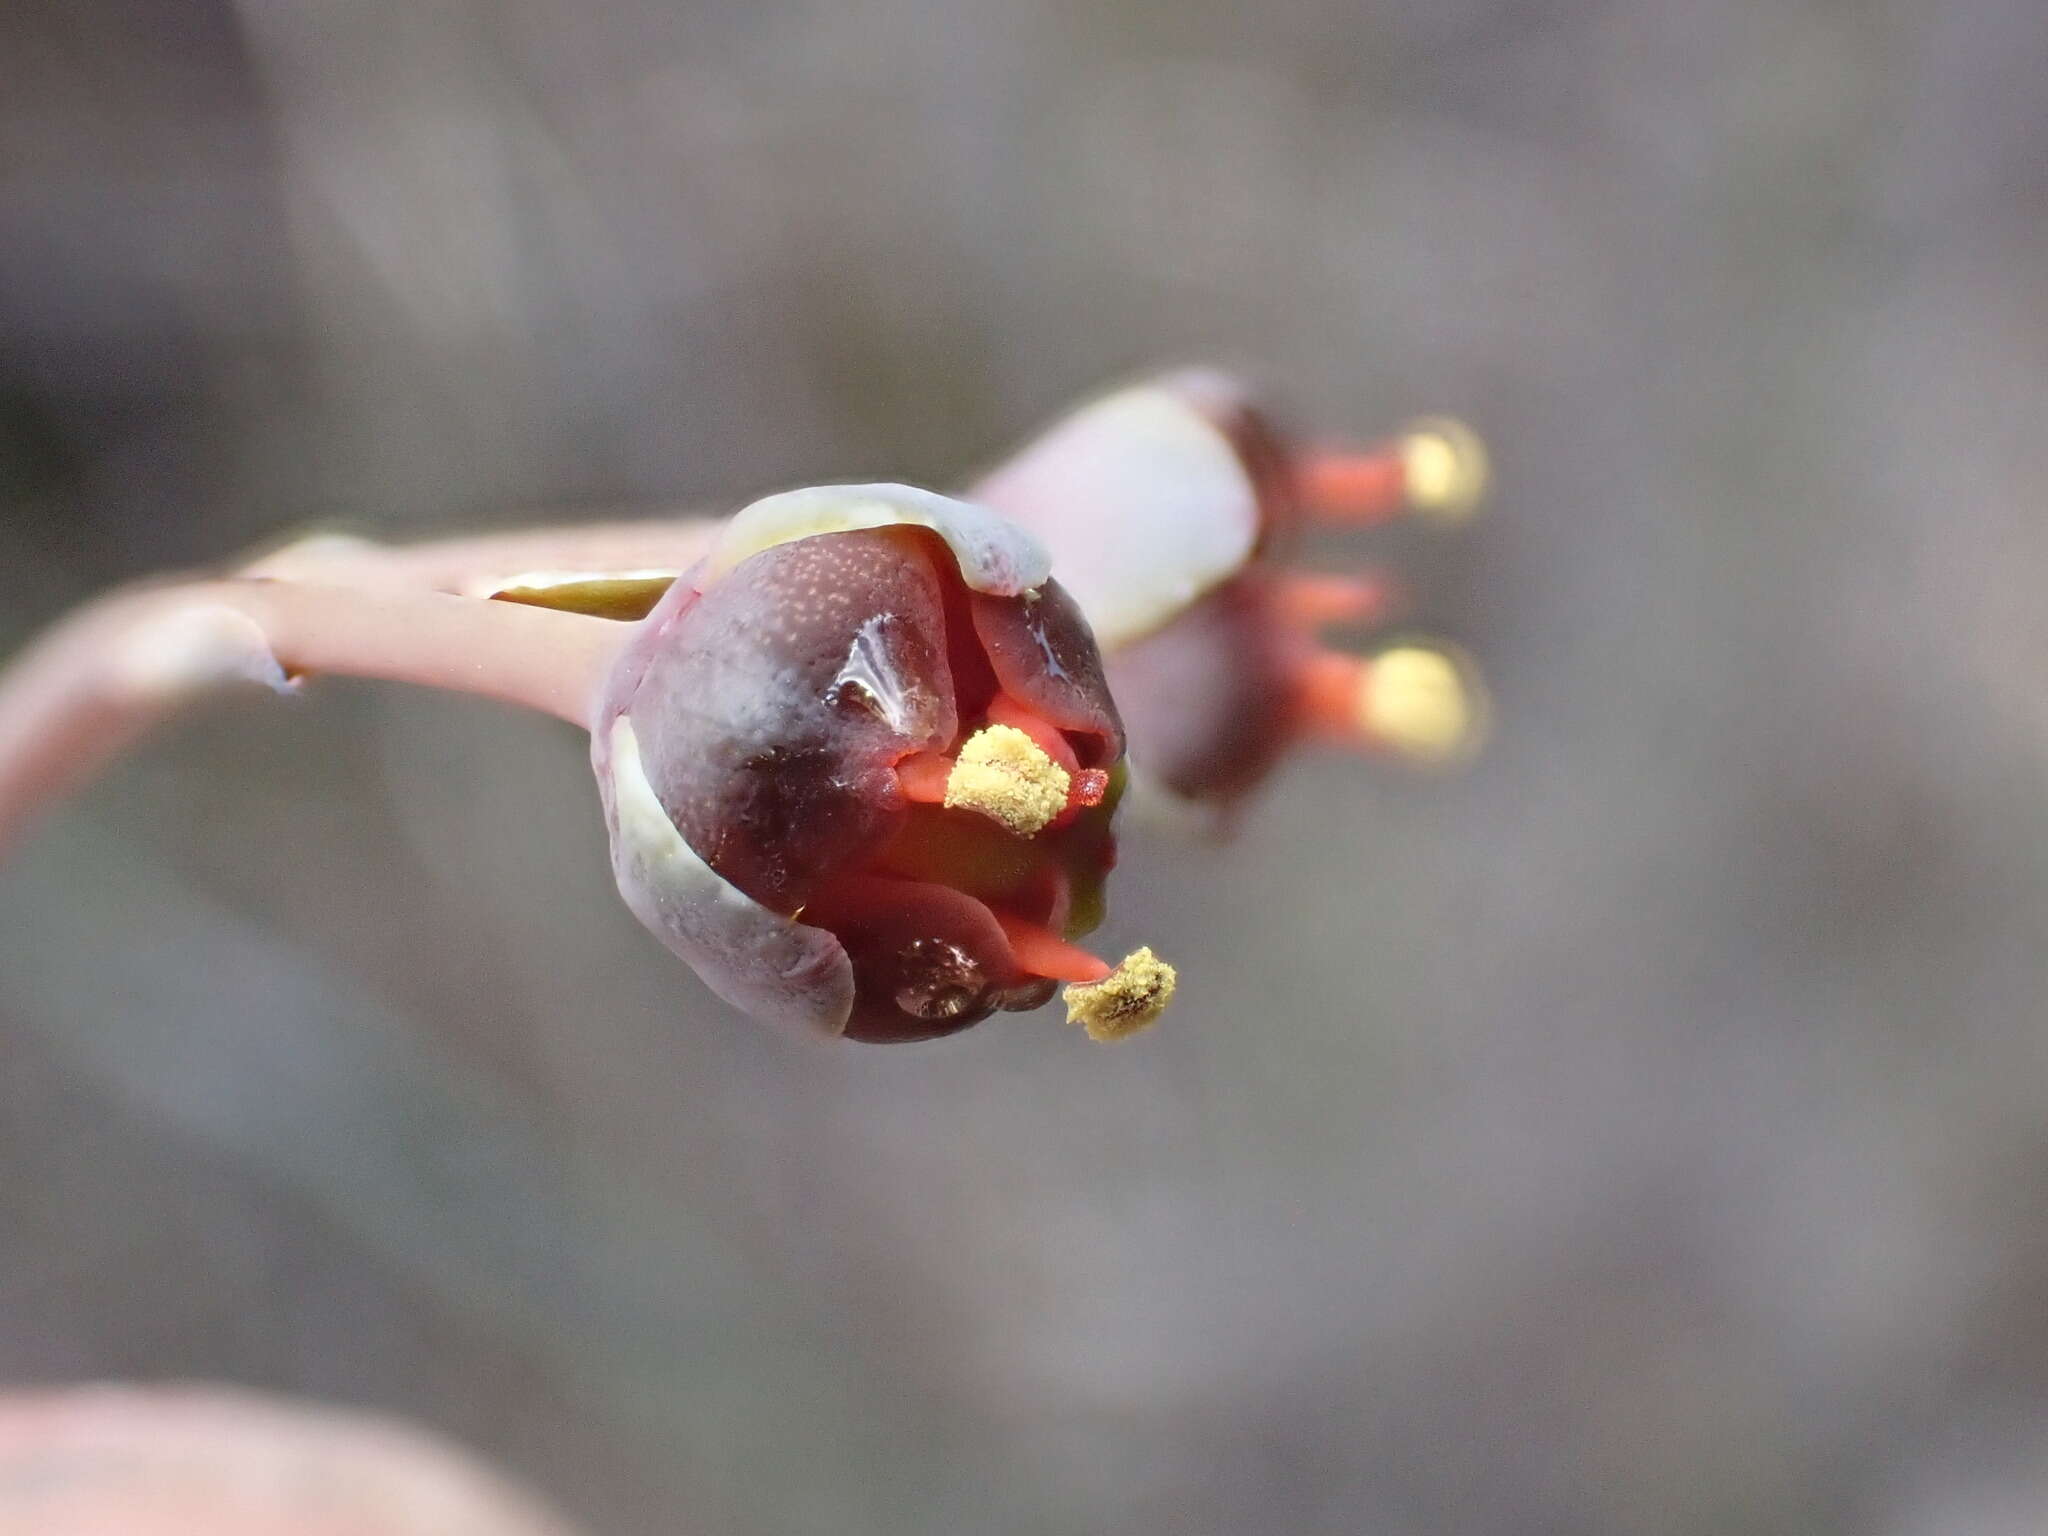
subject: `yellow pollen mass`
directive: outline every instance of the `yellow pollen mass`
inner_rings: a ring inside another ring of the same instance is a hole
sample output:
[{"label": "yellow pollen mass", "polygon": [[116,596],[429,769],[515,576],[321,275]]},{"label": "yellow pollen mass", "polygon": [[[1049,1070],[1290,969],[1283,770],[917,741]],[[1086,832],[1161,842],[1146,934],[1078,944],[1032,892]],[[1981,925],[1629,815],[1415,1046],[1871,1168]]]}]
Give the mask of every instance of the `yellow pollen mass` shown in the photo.
[{"label": "yellow pollen mass", "polygon": [[1401,438],[1399,446],[1407,498],[1413,509],[1445,522],[1460,522],[1475,511],[1487,492],[1491,470],[1484,445],[1471,429],[1455,419],[1443,417],[1416,422]]},{"label": "yellow pollen mass", "polygon": [[947,782],[943,804],[948,808],[965,808],[992,818],[1020,837],[1030,838],[1056,818],[1067,806],[1071,776],[1025,732],[1013,726],[994,724],[977,731],[961,748]]},{"label": "yellow pollen mass", "polygon": [[1100,1043],[1119,1040],[1135,1035],[1150,1026],[1164,1013],[1175,993],[1178,977],[1173,967],[1155,956],[1150,947],[1142,947],[1128,955],[1110,975],[1098,983],[1069,985],[1062,994],[1069,1010],[1067,1023],[1082,1023],[1089,1038]]},{"label": "yellow pollen mass", "polygon": [[1464,756],[1475,744],[1481,730],[1482,710],[1455,661],[1441,651],[1416,645],[1391,648],[1373,659],[1364,673],[1358,699],[1359,720],[1367,735],[1421,762],[1447,762]]}]

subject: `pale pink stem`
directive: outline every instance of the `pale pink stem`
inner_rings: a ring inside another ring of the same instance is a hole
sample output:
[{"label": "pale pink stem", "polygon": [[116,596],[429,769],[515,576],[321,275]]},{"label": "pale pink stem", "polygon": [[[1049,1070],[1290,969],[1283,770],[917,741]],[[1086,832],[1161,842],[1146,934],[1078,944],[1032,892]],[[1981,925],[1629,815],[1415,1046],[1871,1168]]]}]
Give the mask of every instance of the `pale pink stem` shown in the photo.
[{"label": "pale pink stem", "polygon": [[283,688],[288,678],[323,672],[406,682],[470,693],[532,708],[587,728],[599,684],[631,627],[573,614],[426,592],[376,591],[275,581],[227,580],[122,592],[89,605],[38,640],[0,678],[0,846],[39,809],[77,788],[177,705],[215,686],[249,680]]},{"label": "pale pink stem", "polygon": [[315,536],[286,547],[248,565],[239,574],[381,590],[428,589],[481,598],[518,586],[558,584],[568,579],[657,574],[678,575],[696,562],[709,547],[722,523],[718,518],[703,516],[521,530],[391,547],[345,536]]}]

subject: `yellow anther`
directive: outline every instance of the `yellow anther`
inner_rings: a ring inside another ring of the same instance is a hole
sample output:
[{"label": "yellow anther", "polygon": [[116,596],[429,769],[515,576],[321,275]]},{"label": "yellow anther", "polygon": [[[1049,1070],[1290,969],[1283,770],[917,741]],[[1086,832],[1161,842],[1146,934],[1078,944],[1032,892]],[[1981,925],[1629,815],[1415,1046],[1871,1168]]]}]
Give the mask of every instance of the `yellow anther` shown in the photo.
[{"label": "yellow anther", "polygon": [[1082,1023],[1089,1038],[1101,1043],[1124,1039],[1147,1028],[1163,1014],[1174,996],[1178,980],[1174,967],[1157,958],[1149,947],[1142,947],[1127,956],[1111,974],[1098,983],[1069,985],[1062,994],[1068,1008],[1068,1023]]},{"label": "yellow anther", "polygon": [[1025,732],[1013,726],[994,724],[977,731],[961,748],[947,781],[943,804],[948,808],[965,808],[990,817],[1020,837],[1032,837],[1060,815],[1068,803],[1071,776]]},{"label": "yellow anther", "polygon": [[1483,695],[1468,670],[1441,649],[1412,645],[1393,647],[1373,658],[1363,671],[1357,701],[1360,726],[1368,738],[1425,764],[1449,763],[1472,752],[1483,734],[1486,714]]},{"label": "yellow anther", "polygon": [[1488,457],[1483,443],[1469,427],[1451,417],[1433,417],[1412,423],[1399,440],[1405,494],[1410,505],[1417,514],[1445,522],[1459,522],[1472,515],[1485,497],[1490,477]]}]

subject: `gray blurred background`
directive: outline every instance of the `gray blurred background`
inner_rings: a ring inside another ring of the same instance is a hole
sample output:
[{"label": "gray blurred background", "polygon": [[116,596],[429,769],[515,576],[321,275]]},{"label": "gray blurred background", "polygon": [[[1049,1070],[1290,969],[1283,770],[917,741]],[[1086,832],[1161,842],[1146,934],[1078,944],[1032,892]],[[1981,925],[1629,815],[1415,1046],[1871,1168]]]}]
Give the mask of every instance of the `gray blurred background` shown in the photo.
[{"label": "gray blurred background", "polygon": [[327,684],[299,707],[230,702],[160,736],[0,873],[0,1377],[208,1376],[404,1413],[479,1447],[604,1532],[2029,1533],[2048,1528],[2048,519],[2048,10],[2033,0],[1967,4],[928,0],[760,5],[611,0],[17,0],[0,9],[0,643],[11,646],[90,589],[320,524],[397,537],[582,508],[725,502],[820,478],[954,481],[1078,394],[1152,363],[1221,359],[1273,379],[1306,425],[1368,434],[1419,408],[1467,415],[1495,447],[1498,504],[1469,534],[1323,541],[1318,557],[1402,561],[1424,622],[1478,651],[1498,693],[1495,745],[1467,777],[1426,782],[1336,758],[1296,764],[1226,852],[1131,841],[1111,932],[1184,961],[1182,1006],[1140,1045],[1093,1050],[1045,1014],[913,1050],[805,1048],[738,1021],[647,939],[611,893],[581,744],[545,722],[429,695]]}]

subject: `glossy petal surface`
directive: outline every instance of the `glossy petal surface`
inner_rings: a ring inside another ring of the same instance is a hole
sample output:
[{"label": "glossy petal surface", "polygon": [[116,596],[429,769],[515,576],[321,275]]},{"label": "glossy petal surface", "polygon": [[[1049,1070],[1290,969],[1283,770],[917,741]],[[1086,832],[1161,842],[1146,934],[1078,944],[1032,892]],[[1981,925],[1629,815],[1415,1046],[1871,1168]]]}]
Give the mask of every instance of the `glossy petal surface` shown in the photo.
[{"label": "glossy petal surface", "polygon": [[1067,417],[975,486],[973,496],[1028,526],[1052,551],[1055,569],[1087,616],[1102,649],[1109,652],[1159,627],[1244,565],[1258,541],[1261,526],[1258,488],[1228,435],[1186,392],[1161,385],[1146,385],[1113,394]]}]

